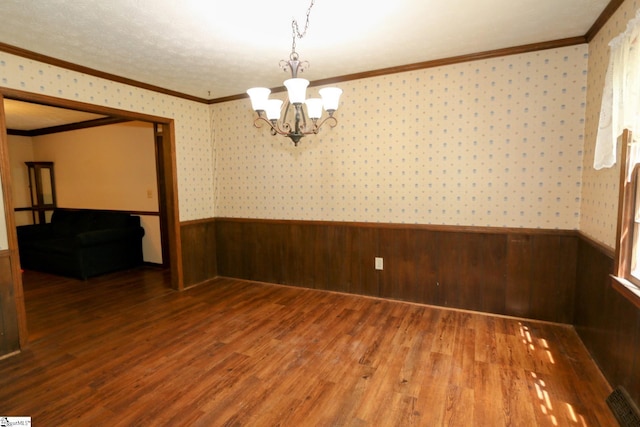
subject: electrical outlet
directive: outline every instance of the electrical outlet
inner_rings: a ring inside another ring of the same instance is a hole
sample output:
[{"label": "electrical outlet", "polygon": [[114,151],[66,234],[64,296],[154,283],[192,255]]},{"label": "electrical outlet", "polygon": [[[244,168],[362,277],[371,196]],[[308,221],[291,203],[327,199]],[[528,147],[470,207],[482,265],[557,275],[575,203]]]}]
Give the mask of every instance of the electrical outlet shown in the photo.
[{"label": "electrical outlet", "polygon": [[375,269],[378,270],[383,270],[383,258],[381,257],[375,257]]}]

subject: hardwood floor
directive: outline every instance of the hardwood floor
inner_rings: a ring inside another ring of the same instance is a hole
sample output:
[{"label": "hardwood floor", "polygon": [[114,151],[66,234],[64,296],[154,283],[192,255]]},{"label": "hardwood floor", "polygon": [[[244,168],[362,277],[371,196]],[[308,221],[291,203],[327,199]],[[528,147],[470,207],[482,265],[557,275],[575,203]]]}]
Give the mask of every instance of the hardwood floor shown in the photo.
[{"label": "hardwood floor", "polygon": [[25,271],[25,294],[31,341],[29,348],[16,356],[0,360],[0,415],[31,416],[34,426],[215,426],[219,425],[276,426],[617,426],[605,402],[610,389],[571,327],[327,292],[220,278],[180,293],[169,289],[169,275],[154,269],[142,269],[81,281]]}]

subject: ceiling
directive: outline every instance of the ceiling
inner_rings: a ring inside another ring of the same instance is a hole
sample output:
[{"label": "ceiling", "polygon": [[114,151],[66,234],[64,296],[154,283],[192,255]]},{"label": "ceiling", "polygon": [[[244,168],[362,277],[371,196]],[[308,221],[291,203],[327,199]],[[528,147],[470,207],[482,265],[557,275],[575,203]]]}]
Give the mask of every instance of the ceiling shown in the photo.
[{"label": "ceiling", "polygon": [[[287,76],[278,68],[279,60],[288,59],[293,39],[292,21],[296,20],[303,32],[311,0],[236,0],[223,3],[210,0],[109,0],[1,0],[0,5],[0,42],[15,47],[120,77],[198,98],[213,99],[241,94],[251,86],[279,87]],[[296,38],[296,51],[312,64],[302,76],[312,81],[469,54],[585,35],[606,7],[610,0],[390,0],[374,3],[363,0],[313,0],[307,32],[303,38]],[[98,115],[14,101],[5,100],[7,129],[29,131],[97,119]]]},{"label": "ceiling", "polygon": [[106,118],[106,116],[78,111],[13,100],[5,99],[4,103],[4,107],[6,118],[6,128],[15,131],[30,131],[61,126],[71,124]]},{"label": "ceiling", "polygon": [[[0,42],[9,45],[121,77],[199,98],[212,99],[240,94],[252,86],[279,87],[287,76],[278,68],[279,60],[288,58],[292,42],[292,20],[296,19],[303,29],[310,0],[233,0],[229,1],[195,0],[1,0],[0,5]],[[393,0],[372,2],[368,0],[314,0],[306,36],[296,40],[298,54],[312,65],[303,75],[311,81],[468,54],[585,35],[608,4],[609,0]]]}]

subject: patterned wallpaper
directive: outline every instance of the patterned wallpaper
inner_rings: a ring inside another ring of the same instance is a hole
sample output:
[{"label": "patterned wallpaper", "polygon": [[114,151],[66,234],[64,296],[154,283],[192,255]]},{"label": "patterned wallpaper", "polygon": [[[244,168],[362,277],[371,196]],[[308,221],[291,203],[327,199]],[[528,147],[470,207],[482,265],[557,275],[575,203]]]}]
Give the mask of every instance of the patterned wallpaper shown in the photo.
[{"label": "patterned wallpaper", "polygon": [[340,122],[335,129],[323,129],[320,135],[303,139],[296,149],[282,137],[271,137],[265,129],[254,129],[248,99],[208,106],[101,79],[0,52],[0,86],[166,117],[175,118],[180,221],[216,216],[464,225],[579,229],[608,246],[614,247],[617,200],[617,169],[594,171],[591,167],[602,83],[607,63],[607,42],[625,28],[640,0],[627,0],[589,46],[584,45],[498,58],[342,83],[344,94],[337,115]]},{"label": "patterned wallpaper", "polygon": [[56,97],[175,119],[175,127],[180,215],[181,221],[212,217],[214,212],[213,187],[213,165],[209,107],[203,104],[181,99],[83,74],[5,53],[0,51],[0,86]]},{"label": "patterned wallpaper", "polygon": [[341,83],[343,95],[337,115],[339,123],[335,129],[323,129],[319,135],[304,138],[297,149],[284,137],[273,137],[265,130],[252,127],[252,113],[248,99],[212,106],[216,165],[216,216],[377,222],[577,229],[579,224],[584,122],[587,76],[587,44]]},{"label": "patterned wallpaper", "polygon": [[597,171],[593,169],[594,150],[597,132],[603,86],[609,58],[608,42],[626,29],[628,21],[632,19],[640,5],[639,0],[626,0],[612,17],[589,44],[589,53],[587,103],[585,122],[584,166],[580,230],[585,234],[611,248],[615,248],[615,243],[617,220],[619,177],[620,171],[618,163],[612,168]]}]

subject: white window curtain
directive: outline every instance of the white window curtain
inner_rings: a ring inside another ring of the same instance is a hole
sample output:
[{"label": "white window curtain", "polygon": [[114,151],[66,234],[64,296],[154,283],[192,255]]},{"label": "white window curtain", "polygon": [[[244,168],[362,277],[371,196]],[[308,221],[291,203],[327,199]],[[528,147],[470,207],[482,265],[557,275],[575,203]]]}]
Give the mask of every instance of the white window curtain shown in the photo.
[{"label": "white window curtain", "polygon": [[[635,18],[629,22],[625,31],[609,42],[610,51],[609,63],[606,75],[595,149],[594,165],[595,170],[613,166],[616,162],[616,144],[618,136],[622,134],[624,128],[631,130],[635,144],[640,135],[640,10],[637,10]],[[630,158],[631,164],[637,163],[638,159]],[[630,150],[635,154],[639,150]]]}]

